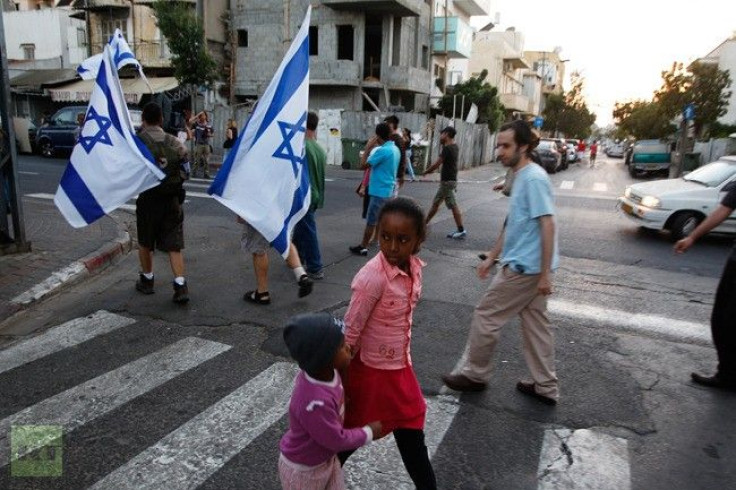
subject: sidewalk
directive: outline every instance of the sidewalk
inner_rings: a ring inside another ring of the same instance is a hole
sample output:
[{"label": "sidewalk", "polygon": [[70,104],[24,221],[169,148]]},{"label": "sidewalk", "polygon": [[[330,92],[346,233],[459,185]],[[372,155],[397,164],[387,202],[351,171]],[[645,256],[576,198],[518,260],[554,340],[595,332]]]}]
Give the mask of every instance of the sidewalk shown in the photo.
[{"label": "sidewalk", "polygon": [[131,240],[126,223],[106,216],[89,226],[79,229],[72,228],[60,214],[52,201],[24,198],[23,202],[26,236],[31,243],[31,252],[0,255],[0,324],[17,312],[53,293],[63,286],[74,283],[100,271],[120,256],[131,251]]},{"label": "sidewalk", "polygon": [[[79,229],[72,228],[59,213],[52,201],[24,198],[23,205],[27,240],[31,242],[32,252],[18,254],[0,255],[0,325],[16,313],[63,288],[98,272],[131,251],[133,246],[129,229],[134,226],[134,215],[126,213],[115,213],[115,217],[106,216],[89,226]],[[499,164],[495,163],[459,171],[459,182],[487,182],[502,177],[505,171]],[[362,171],[346,170],[336,166],[328,166],[327,177],[359,181],[362,177]],[[417,182],[439,182],[439,172],[426,177],[417,176]],[[213,175],[219,168],[219,162],[212,164]]]}]

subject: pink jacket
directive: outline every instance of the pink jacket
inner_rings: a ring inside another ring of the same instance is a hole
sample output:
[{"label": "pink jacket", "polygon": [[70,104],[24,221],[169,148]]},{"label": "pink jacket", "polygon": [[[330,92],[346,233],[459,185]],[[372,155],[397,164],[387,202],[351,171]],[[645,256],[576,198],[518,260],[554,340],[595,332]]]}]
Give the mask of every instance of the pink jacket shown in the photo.
[{"label": "pink jacket", "polygon": [[381,252],[367,263],[353,279],[351,301],[345,316],[346,329],[345,340],[355,351],[359,351],[361,361],[371,367],[388,370],[401,369],[411,365],[410,347],[413,312],[421,295],[422,281],[422,267],[426,264],[414,255],[410,260],[411,277],[400,269],[388,263]]}]

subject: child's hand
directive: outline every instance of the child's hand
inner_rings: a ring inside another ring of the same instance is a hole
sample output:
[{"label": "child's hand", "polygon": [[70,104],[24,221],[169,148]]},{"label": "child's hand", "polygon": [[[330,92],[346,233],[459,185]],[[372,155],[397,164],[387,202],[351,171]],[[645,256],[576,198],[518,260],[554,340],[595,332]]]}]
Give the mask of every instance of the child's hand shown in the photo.
[{"label": "child's hand", "polygon": [[373,435],[373,440],[377,440],[383,437],[384,436],[383,432],[383,428],[381,423],[380,421],[376,421],[368,424],[368,426],[371,430]]}]

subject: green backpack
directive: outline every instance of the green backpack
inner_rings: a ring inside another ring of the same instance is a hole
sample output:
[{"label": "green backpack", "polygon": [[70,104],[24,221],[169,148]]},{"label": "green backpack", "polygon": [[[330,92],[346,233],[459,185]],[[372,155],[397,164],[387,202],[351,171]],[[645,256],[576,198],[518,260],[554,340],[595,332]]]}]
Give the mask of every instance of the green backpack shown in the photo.
[{"label": "green backpack", "polygon": [[154,156],[154,160],[158,166],[166,175],[159,186],[150,189],[160,194],[171,195],[179,194],[183,186],[184,181],[188,179],[188,174],[184,171],[178,149],[180,141],[172,135],[166,134],[164,140],[160,142],[154,141],[147,133],[140,133],[139,136],[146,146]]}]

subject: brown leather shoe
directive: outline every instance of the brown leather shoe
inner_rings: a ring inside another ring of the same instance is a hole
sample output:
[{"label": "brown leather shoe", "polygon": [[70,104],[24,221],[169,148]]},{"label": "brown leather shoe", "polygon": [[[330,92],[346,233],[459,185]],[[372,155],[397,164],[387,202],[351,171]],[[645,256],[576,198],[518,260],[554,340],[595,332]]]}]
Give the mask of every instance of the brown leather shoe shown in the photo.
[{"label": "brown leather shoe", "polygon": [[486,383],[477,382],[472,380],[461,374],[450,374],[442,376],[442,380],[446,386],[453,390],[461,392],[478,392],[482,391],[487,387]]},{"label": "brown leather shoe", "polygon": [[557,404],[557,400],[553,398],[537,393],[535,389],[534,384],[530,384],[519,381],[516,386],[517,390],[522,393],[530,396],[547,405],[553,406]]}]

